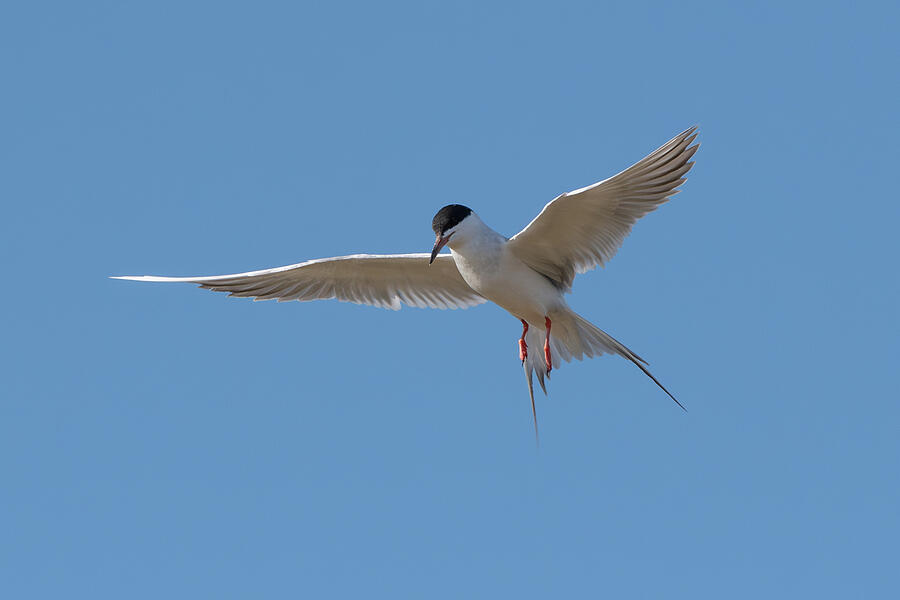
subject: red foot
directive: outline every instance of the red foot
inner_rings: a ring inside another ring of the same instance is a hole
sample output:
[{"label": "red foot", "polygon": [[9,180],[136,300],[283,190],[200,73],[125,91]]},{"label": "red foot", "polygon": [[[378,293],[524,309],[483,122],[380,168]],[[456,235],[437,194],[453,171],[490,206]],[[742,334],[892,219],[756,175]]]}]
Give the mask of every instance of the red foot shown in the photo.
[{"label": "red foot", "polygon": [[549,342],[550,338],[551,325],[551,321],[549,317],[545,317],[546,333],[544,348],[545,360],[547,367],[547,372],[548,376],[552,369],[552,362]]},{"label": "red foot", "polygon": [[520,361],[524,362],[528,355],[527,350],[527,346],[525,340],[525,336],[528,330],[528,324],[525,320],[521,320],[523,327],[523,331],[522,336],[518,342],[519,346],[519,355]]}]

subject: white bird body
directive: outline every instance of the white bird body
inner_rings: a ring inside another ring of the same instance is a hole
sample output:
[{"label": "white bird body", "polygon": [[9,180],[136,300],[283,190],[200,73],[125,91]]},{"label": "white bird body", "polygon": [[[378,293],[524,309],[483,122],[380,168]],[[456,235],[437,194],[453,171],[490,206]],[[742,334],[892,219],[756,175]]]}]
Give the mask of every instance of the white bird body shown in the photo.
[{"label": "white bird body", "polygon": [[[570,291],[575,275],[602,265],[613,257],[636,221],[675,195],[694,162],[688,162],[700,145],[692,145],[696,128],[688,129],[627,169],[604,181],[560,195],[549,203],[527,227],[509,239],[487,226],[470,208],[457,204],[444,206],[431,223],[437,237],[431,254],[359,255],[313,260],[293,265],[239,274],[207,277],[117,277],[141,281],[194,282],[205,288],[259,300],[268,299],[306,301],[331,298],[397,310],[402,304],[425,308],[466,308],[491,300],[524,323],[519,346],[534,411],[533,372],[546,394],[545,377],[563,361],[616,353],[635,364],[681,406],[647,369],[644,359],[570,309],[563,295]],[[451,256],[437,254],[445,244],[451,249]]]},{"label": "white bird body", "polygon": [[508,239],[486,225],[476,214],[472,213],[460,225],[448,243],[455,263],[462,277],[468,285],[486,299],[496,304],[517,318],[526,321],[532,326],[544,328],[544,318],[548,313],[566,306],[562,291],[544,276],[529,267],[510,250]]}]

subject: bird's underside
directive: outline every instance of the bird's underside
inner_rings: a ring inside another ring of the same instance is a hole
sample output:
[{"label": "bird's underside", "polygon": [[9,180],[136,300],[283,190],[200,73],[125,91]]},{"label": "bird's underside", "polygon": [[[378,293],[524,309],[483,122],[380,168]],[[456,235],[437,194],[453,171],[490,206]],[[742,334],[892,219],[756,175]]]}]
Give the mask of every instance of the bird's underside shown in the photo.
[{"label": "bird's underside", "polygon": [[[503,238],[503,256],[553,284],[561,302],[544,305],[543,314],[520,318],[524,330],[518,342],[519,356],[526,373],[537,437],[537,423],[531,374],[536,374],[540,385],[546,395],[546,377],[563,361],[616,353],[635,364],[677,403],[681,405],[646,368],[646,362],[628,348],[569,309],[561,295],[570,290],[575,275],[610,261],[638,219],[656,208],[677,192],[692,164],[689,160],[697,150],[695,127],[674,138],[628,169],[602,182],[564,194],[551,201],[527,227],[510,239]],[[438,237],[432,254],[356,255],[314,260],[278,268],[230,275],[203,277],[124,276],[115,278],[155,282],[191,282],[211,290],[259,300],[274,299],[279,301],[333,299],[397,310],[403,305],[425,308],[467,308],[493,299],[491,294],[477,291],[487,272],[497,269],[480,269],[466,262],[466,251],[479,246],[466,240],[477,236],[481,221],[470,209],[456,204],[441,209],[432,225]],[[522,285],[516,293],[529,295],[531,276],[517,279],[510,276],[504,287]],[[447,243],[455,256],[436,254]]]}]

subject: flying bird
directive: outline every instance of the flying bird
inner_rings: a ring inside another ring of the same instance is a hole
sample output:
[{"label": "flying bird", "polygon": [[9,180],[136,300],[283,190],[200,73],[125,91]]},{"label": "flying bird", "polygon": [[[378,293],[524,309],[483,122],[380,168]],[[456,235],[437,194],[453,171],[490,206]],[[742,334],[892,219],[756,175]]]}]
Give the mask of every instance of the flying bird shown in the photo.
[{"label": "flying bird", "polygon": [[[113,278],[154,282],[187,282],[235,296],[277,301],[332,299],[398,310],[404,304],[418,308],[465,309],[491,300],[522,322],[522,333],[518,341],[518,356],[526,374],[536,437],[538,432],[534,397],[533,374],[546,395],[546,379],[562,362],[614,353],[634,363],[683,409],[682,405],[650,372],[644,359],[573,311],[564,298],[570,292],[575,275],[605,264],[613,257],[638,219],[660,206],[678,191],[693,163],[690,159],[698,149],[696,127],[691,127],[621,173],[600,182],[561,195],[548,203],[524,229],[509,239],[487,226],[472,209],[456,203],[439,209],[431,224],[436,237],[431,253],[384,255],[362,254],[313,260],[288,266],[230,275],[193,277],[125,276]],[[438,254],[447,245],[451,254]]]}]

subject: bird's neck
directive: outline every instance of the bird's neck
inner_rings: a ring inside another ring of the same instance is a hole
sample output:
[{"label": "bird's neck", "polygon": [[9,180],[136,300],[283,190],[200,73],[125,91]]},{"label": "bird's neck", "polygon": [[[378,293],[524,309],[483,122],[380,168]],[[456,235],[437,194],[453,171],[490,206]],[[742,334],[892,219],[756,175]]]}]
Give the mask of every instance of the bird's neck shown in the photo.
[{"label": "bird's neck", "polygon": [[500,246],[505,242],[506,238],[486,225],[474,212],[465,221],[460,229],[452,236],[448,245],[453,251],[464,255],[476,252],[484,252]]}]

